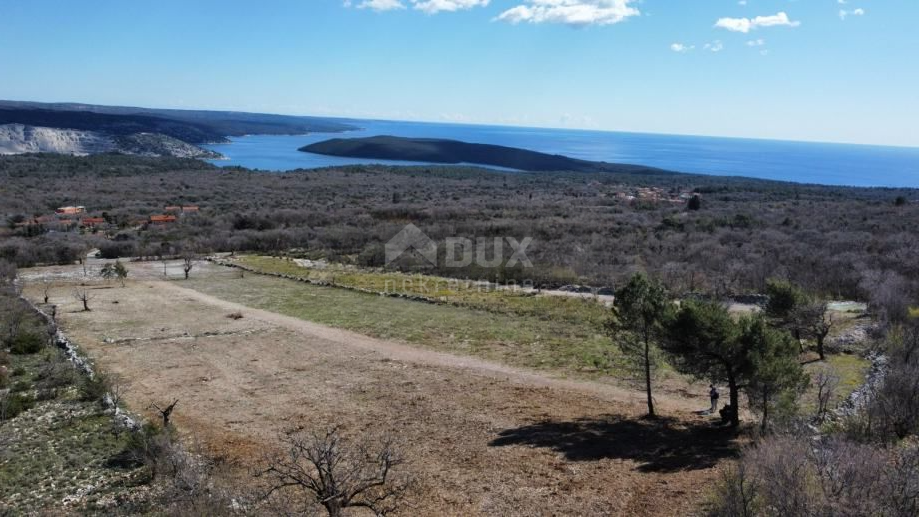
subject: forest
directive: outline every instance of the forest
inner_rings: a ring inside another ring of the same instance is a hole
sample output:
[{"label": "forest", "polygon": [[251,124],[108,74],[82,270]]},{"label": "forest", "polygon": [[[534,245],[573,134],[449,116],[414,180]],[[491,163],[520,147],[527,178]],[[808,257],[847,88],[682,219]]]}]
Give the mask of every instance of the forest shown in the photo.
[{"label": "forest", "polygon": [[[514,173],[459,166],[413,167],[357,166],[275,173],[216,167],[197,160],[157,159],[107,155],[84,157],[32,155],[0,158],[0,210],[6,222],[0,242],[0,258],[22,266],[76,261],[87,249],[98,248],[105,257],[157,257],[221,251],[297,254],[372,267],[384,266],[384,244],[411,222],[437,243],[449,237],[533,239],[526,252],[534,267],[448,268],[427,265],[421,257],[405,256],[388,267],[459,277],[506,281],[529,281],[546,287],[574,284],[615,287],[639,270],[661,278],[672,292],[728,294],[763,293],[769,278],[784,279],[827,297],[863,299],[892,314],[903,314],[919,291],[917,221],[919,196],[915,190],[818,186],[740,178],[693,175],[596,173]],[[88,215],[105,219],[106,225],[60,232],[30,220],[69,205],[85,206]],[[149,224],[149,216],[163,213],[165,206],[195,205],[201,209],[169,224]]]}]

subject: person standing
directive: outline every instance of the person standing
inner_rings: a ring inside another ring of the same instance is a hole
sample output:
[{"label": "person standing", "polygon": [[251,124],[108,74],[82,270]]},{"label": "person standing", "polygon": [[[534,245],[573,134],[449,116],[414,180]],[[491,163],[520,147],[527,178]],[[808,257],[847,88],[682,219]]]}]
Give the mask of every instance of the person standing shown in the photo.
[{"label": "person standing", "polygon": [[711,405],[710,414],[714,414],[717,409],[718,400],[720,395],[716,387],[712,384],[710,384],[710,395]]}]

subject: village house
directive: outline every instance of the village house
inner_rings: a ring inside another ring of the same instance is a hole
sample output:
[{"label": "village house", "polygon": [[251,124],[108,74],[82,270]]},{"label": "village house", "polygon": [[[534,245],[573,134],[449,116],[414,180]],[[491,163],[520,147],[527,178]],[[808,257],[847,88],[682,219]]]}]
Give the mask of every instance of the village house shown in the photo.
[{"label": "village house", "polygon": [[59,215],[72,215],[83,214],[86,210],[84,206],[67,206],[65,207],[61,207],[56,209],[55,213]]},{"label": "village house", "polygon": [[177,221],[177,217],[174,215],[153,215],[149,217],[149,222],[153,224],[164,224],[173,223]]},{"label": "village house", "polygon": [[105,224],[106,222],[104,218],[100,217],[86,217],[81,220],[81,225],[85,227],[89,227],[90,228]]}]

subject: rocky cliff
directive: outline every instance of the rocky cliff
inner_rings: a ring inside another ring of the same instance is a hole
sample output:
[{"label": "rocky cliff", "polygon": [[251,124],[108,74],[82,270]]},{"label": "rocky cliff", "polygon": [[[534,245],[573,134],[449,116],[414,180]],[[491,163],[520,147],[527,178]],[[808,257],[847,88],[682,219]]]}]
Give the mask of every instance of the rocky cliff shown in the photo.
[{"label": "rocky cliff", "polygon": [[152,133],[141,133],[114,136],[96,131],[39,127],[14,123],[10,124],[0,125],[0,155],[31,153],[52,153],[82,155],[105,153],[115,153],[145,156],[169,156],[185,158],[221,158],[219,154],[162,134]]}]

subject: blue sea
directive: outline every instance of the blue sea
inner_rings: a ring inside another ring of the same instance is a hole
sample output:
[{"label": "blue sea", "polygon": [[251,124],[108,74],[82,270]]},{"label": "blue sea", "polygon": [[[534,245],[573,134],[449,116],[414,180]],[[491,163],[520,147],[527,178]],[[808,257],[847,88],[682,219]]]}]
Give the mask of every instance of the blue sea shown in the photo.
[{"label": "blue sea", "polygon": [[442,138],[515,147],[589,160],[647,165],[675,171],[727,176],[738,176],[816,184],[897,187],[919,187],[919,148],[873,146],[635,133],[451,124],[359,120],[350,122],[362,129],[343,133],[317,133],[296,136],[254,135],[232,138],[230,143],[205,146],[229,158],[212,162],[218,165],[277,171],[354,164],[380,163],[414,165],[419,163],[332,157],[297,151],[302,146],[332,138],[350,138],[383,135]]}]

